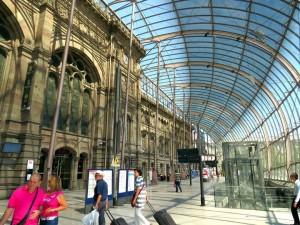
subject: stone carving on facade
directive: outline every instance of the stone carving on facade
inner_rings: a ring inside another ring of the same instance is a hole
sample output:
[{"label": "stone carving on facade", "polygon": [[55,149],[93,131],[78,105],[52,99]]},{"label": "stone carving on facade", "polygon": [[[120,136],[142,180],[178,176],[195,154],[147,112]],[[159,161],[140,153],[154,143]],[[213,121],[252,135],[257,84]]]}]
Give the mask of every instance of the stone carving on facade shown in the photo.
[{"label": "stone carving on facade", "polygon": [[52,6],[54,5],[54,1],[56,0],[32,0],[34,4],[35,3],[40,5],[44,4],[48,4]]},{"label": "stone carving on facade", "polygon": [[66,20],[68,19],[69,10],[61,4],[58,4],[57,7],[57,11],[60,17]]},{"label": "stone carving on facade", "polygon": [[[107,45],[106,40],[106,36],[104,32],[100,29],[98,28],[97,24],[96,24],[88,19],[83,13],[78,11],[79,10],[75,10],[73,21],[73,29],[77,29],[81,31],[83,33],[87,35],[98,44],[103,45]],[[58,14],[62,19],[67,20],[68,20],[69,14],[69,3],[64,2],[60,2],[60,4],[57,4],[57,10]],[[89,13],[94,13],[95,12],[91,12]]]}]

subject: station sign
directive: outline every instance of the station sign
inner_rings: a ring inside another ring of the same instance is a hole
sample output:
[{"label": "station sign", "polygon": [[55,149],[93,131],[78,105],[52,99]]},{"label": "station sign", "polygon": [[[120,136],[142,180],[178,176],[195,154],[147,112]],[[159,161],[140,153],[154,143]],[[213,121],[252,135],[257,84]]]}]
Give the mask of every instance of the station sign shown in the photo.
[{"label": "station sign", "polygon": [[199,157],[199,149],[197,148],[193,148],[189,149],[177,149],[178,158],[178,162],[181,163],[199,163],[200,158]]}]

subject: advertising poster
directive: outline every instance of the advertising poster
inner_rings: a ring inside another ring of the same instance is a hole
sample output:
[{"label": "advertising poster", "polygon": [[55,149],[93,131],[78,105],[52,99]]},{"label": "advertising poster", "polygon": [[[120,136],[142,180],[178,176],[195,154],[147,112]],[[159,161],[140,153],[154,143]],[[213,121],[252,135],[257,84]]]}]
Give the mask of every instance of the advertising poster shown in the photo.
[{"label": "advertising poster", "polygon": [[108,185],[108,195],[112,195],[113,179],[113,175],[112,170],[103,170],[103,171],[105,175],[103,179],[105,180]]},{"label": "advertising poster", "polygon": [[[91,169],[93,170],[89,170],[88,175],[88,183],[87,198],[93,198],[94,194],[94,189],[96,185],[95,176],[94,178],[94,173],[95,173],[97,169]],[[104,179],[108,185],[108,195],[112,195],[112,178],[113,180],[112,174],[112,170],[102,170],[104,174],[103,180]]]},{"label": "advertising poster", "polygon": [[119,188],[118,193],[124,193],[126,192],[126,188],[127,174],[127,170],[119,170]]},{"label": "advertising poster", "polygon": [[134,170],[128,170],[128,189],[127,191],[129,192],[134,191],[135,187],[135,183]]}]

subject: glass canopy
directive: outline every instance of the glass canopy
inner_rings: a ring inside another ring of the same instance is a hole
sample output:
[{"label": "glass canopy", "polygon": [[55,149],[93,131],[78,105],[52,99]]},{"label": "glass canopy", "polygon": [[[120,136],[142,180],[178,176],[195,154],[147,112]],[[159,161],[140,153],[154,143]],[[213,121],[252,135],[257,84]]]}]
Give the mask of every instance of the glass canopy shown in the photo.
[{"label": "glass canopy", "polygon": [[299,78],[300,12],[298,0],[169,0],[146,0],[128,1],[104,0],[110,9],[130,28],[132,15],[132,8],[134,4],[134,22],[133,33],[143,44],[146,50],[146,55],[141,61],[141,65],[144,76],[156,86],[158,82],[162,95],[167,96],[171,102],[175,102],[185,116],[186,121],[199,125],[215,142],[260,139],[276,140],[299,125]]}]

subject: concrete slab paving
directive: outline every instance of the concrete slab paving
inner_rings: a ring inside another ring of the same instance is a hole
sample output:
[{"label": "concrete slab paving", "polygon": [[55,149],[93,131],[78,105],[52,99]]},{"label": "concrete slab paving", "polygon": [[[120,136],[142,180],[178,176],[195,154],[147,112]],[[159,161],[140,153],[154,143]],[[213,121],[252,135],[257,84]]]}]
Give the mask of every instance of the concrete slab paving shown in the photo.
[{"label": "concrete slab paving", "polygon": [[[182,188],[183,192],[176,193],[172,182],[159,182],[159,184],[147,187],[151,204],[157,210],[166,208],[178,225],[197,225],[204,224],[213,225],[217,224],[228,225],[233,225],[237,224],[241,225],[261,225],[270,224],[277,225],[292,224],[293,220],[291,214],[288,209],[275,209],[268,211],[247,210],[224,208],[216,208],[214,203],[213,188],[215,181],[212,181],[204,183],[205,195],[205,206],[201,206],[200,197],[200,185],[199,178],[194,178],[191,186],[189,180],[182,181]],[[85,194],[85,190],[76,190],[72,191],[66,190],[64,191],[68,204],[68,209],[59,213],[59,224],[64,225],[82,225],[81,218],[85,216],[84,212]],[[110,210],[115,218],[122,217],[127,221],[128,225],[134,225],[134,210],[129,203],[121,206],[111,207]],[[157,225],[157,224],[149,207],[145,206],[143,213],[152,225]],[[9,200],[0,200],[0,217],[6,208],[7,202]],[[110,223],[109,219],[106,216],[106,224],[109,225]],[[219,182],[225,181],[221,177]],[[10,224],[9,220],[6,224]]]}]

